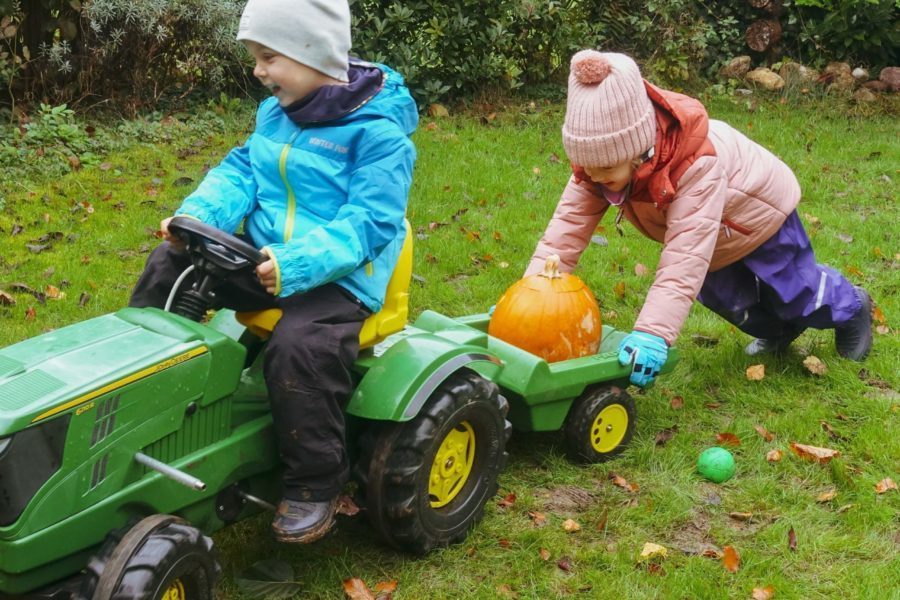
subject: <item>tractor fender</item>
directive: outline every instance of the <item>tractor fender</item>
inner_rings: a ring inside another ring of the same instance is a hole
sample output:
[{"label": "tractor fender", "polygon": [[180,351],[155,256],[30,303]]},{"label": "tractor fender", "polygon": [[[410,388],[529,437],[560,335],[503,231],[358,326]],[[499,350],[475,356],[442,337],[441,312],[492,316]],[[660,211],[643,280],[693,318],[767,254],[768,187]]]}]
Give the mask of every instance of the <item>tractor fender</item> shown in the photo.
[{"label": "tractor fender", "polygon": [[351,397],[346,412],[362,418],[375,420],[408,421],[417,415],[424,404],[437,387],[453,373],[465,367],[473,370],[489,380],[494,380],[502,369],[502,361],[485,348],[477,345],[457,343],[429,333],[423,333],[405,337],[392,345],[378,358],[365,374]]}]

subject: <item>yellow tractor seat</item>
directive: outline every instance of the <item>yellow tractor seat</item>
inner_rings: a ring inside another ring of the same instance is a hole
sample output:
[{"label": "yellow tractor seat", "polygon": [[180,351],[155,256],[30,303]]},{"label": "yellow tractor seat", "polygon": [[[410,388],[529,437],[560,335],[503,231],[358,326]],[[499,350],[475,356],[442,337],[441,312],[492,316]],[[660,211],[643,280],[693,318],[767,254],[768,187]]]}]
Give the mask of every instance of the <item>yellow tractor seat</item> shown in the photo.
[{"label": "yellow tractor seat", "polygon": [[[412,273],[413,251],[413,238],[410,223],[405,219],[406,234],[396,266],[388,283],[384,305],[380,311],[371,315],[364,323],[360,335],[360,349],[375,345],[388,336],[403,329],[407,322],[408,314],[409,286]],[[282,315],[281,309],[268,309],[263,311],[243,312],[236,313],[236,319],[255,335],[267,340]]]}]

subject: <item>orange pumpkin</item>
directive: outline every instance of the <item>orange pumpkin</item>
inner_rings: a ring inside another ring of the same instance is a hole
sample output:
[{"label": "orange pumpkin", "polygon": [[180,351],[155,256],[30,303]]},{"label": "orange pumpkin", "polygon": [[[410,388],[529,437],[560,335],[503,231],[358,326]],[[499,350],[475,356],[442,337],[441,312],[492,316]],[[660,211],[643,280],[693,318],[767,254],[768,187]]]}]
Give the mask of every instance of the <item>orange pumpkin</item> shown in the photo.
[{"label": "orange pumpkin", "polygon": [[571,274],[559,272],[559,255],[552,255],[546,259],[543,272],[523,278],[511,286],[497,303],[489,325],[488,334],[552,362],[594,354],[599,350],[602,329],[598,305],[592,293],[580,278]]}]

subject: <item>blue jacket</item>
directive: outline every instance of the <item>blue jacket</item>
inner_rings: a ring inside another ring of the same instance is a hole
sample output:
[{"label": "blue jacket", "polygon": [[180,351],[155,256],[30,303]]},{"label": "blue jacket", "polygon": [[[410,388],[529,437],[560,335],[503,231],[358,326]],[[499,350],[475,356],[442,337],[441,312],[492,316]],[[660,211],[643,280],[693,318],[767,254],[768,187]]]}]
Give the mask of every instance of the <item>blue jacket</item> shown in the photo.
[{"label": "blue jacket", "polygon": [[176,214],[190,215],[232,234],[244,221],[244,232],[275,261],[278,280],[276,294],[283,298],[333,281],[350,291],[375,313],[380,309],[405,236],[404,219],[416,153],[409,136],[415,130],[418,120],[417,108],[399,74],[384,65],[376,65],[384,74],[384,87],[364,105],[335,120],[303,128],[293,122],[273,97],[262,102],[258,110],[255,130],[244,145],[233,149],[219,165],[210,170],[196,190],[184,200]]}]

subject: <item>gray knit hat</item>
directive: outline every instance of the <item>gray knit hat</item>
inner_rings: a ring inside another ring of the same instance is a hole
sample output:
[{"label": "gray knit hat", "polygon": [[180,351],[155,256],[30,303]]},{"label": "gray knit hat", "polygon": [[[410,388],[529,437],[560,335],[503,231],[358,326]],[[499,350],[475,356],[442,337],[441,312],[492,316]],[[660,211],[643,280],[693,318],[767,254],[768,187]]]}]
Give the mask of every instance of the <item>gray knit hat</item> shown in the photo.
[{"label": "gray knit hat", "polygon": [[283,55],[340,81],[348,81],[348,54],[351,46],[349,6],[347,0],[249,0],[242,13],[237,39],[252,41],[267,47]]}]

